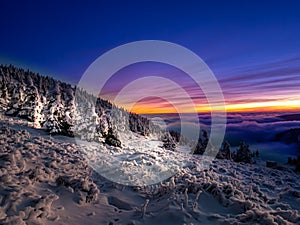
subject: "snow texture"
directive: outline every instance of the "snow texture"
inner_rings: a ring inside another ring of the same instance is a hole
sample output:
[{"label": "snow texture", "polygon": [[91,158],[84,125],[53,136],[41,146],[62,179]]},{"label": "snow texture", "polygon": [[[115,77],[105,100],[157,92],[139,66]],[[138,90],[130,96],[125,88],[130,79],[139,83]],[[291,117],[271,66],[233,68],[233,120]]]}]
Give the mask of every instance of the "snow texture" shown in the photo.
[{"label": "snow texture", "polygon": [[[261,165],[238,163],[227,160],[215,160],[207,170],[201,170],[201,163],[206,159],[199,155],[193,156],[186,167],[179,169],[176,175],[160,183],[147,186],[140,186],[132,187],[111,182],[94,172],[85,158],[74,143],[74,139],[61,136],[50,137],[45,131],[33,129],[27,126],[27,122],[23,120],[1,116],[0,140],[1,144],[0,155],[0,224],[7,224],[275,224],[300,224],[300,176],[288,168],[282,171],[265,167]],[[154,163],[153,156],[144,154],[143,163]],[[133,158],[131,162],[135,161],[140,170],[144,169],[142,163]],[[169,155],[170,151],[161,149],[159,155]],[[121,152],[126,153],[127,149],[116,148]],[[164,165],[158,163],[157,166],[163,169]],[[114,149],[103,144],[103,148]]]}]

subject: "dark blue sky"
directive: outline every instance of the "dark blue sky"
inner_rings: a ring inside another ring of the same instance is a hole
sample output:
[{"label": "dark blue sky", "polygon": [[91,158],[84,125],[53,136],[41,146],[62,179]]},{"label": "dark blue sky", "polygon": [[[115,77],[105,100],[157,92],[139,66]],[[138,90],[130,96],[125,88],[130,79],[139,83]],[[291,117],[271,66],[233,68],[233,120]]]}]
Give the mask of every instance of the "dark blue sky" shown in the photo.
[{"label": "dark blue sky", "polygon": [[0,39],[0,56],[2,61],[8,62],[13,61],[37,70],[44,71],[58,77],[75,76],[70,80],[75,81],[92,61],[106,51],[121,44],[133,41],[147,39],[156,39],[174,42],[189,48],[203,58],[216,73],[230,71],[237,67],[242,67],[249,64],[259,64],[269,61],[298,56],[300,52],[300,1],[165,1],[31,1],[2,1],[0,17],[1,32]]},{"label": "dark blue sky", "polygon": [[[287,67],[293,70],[285,76],[289,75],[298,76],[294,83],[300,84],[300,1],[170,1],[166,0],[160,1],[47,1],[10,1],[6,0],[1,2],[0,24],[1,28],[0,43],[0,63],[13,63],[40,73],[46,74],[74,84],[79,80],[82,74],[92,61],[105,52],[117,46],[128,42],[147,39],[155,39],[173,42],[183,45],[198,54],[208,65],[213,71],[219,80],[233,80],[238,79],[245,76],[249,78],[245,84],[250,83],[255,87],[255,81],[251,80],[251,74],[257,77],[267,71],[281,70]],[[273,75],[268,73],[265,77],[269,78]]]}]

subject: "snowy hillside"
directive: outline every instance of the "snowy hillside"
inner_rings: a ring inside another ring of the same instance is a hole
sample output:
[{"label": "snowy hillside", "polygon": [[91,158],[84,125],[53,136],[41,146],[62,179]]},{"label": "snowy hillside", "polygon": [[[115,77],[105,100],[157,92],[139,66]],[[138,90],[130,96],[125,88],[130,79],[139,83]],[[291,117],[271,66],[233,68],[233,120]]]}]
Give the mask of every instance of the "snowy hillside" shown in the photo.
[{"label": "snowy hillside", "polygon": [[[50,137],[43,131],[27,127],[27,122],[2,116],[0,134],[1,147],[0,154],[0,224],[99,224],[103,225],[132,224],[182,225],[187,224],[272,224],[300,224],[300,176],[291,170],[281,171],[272,169],[257,165],[235,163],[227,160],[215,160],[207,170],[201,170],[200,166],[203,156],[193,156],[186,167],[180,169],[176,175],[166,181],[154,185],[138,187],[124,186],[107,180],[95,172],[74,143],[74,139],[61,136]],[[153,163],[153,155],[143,157],[144,163]],[[161,150],[159,154],[164,158],[169,151]],[[106,146],[107,152],[114,151],[114,147]],[[165,165],[157,163],[157,167],[163,169]],[[133,162],[137,158],[131,158],[128,162]],[[127,150],[118,150],[125,154]]]},{"label": "snowy hillside", "polygon": [[[156,126],[147,119],[136,114],[129,113],[105,100],[98,98],[98,99],[81,90],[76,90],[70,85],[53,79],[49,77],[45,77],[35,73],[14,67],[10,66],[0,66],[0,110],[9,116],[16,116],[27,120],[31,122],[34,128],[42,128],[46,130],[51,134],[60,134],[68,136],[76,136],[83,140],[102,142],[115,146],[122,146],[117,133],[127,130],[126,129],[138,134],[145,136],[155,133],[158,139],[166,139],[165,143],[171,142],[172,138],[166,133],[164,133]],[[75,102],[75,90],[77,99]]]}]

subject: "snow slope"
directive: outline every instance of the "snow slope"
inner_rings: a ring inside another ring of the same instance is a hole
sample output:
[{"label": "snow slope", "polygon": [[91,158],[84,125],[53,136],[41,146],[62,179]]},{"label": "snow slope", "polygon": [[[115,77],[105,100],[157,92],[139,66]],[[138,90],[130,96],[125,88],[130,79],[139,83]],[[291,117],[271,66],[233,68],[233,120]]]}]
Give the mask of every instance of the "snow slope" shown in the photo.
[{"label": "snow slope", "polygon": [[[79,149],[73,138],[58,136],[51,137],[44,131],[31,128],[26,121],[15,118],[9,118],[2,115],[1,119],[0,140],[1,144],[0,153],[0,224],[117,224],[248,224],[300,224],[300,175],[290,170],[281,171],[250,164],[236,163],[226,160],[215,160],[208,169],[202,170],[201,165],[203,159],[200,155],[189,158],[184,168],[179,168],[177,174],[164,182],[146,186],[128,186],[109,181],[95,171],[91,166],[85,152]],[[144,164],[156,163],[152,155],[162,155],[159,157],[177,157],[169,152],[157,147],[155,152],[136,153],[133,149],[111,147],[102,143],[106,155],[126,154],[135,156],[124,161],[128,163],[136,164],[136,169],[144,170]],[[165,165],[157,163],[157,169],[164,169]],[[148,144],[154,146],[150,138]]]}]

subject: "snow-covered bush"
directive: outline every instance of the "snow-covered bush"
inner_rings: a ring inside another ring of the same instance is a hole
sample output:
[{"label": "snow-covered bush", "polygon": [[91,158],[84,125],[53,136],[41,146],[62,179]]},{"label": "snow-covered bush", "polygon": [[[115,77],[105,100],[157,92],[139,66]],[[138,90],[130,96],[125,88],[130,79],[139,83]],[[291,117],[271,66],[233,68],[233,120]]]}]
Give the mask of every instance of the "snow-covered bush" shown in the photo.
[{"label": "snow-covered bush", "polygon": [[204,154],[205,151],[207,147],[209,140],[208,134],[206,130],[202,130],[201,135],[199,138],[197,143],[194,149],[194,154],[202,154],[200,155]]},{"label": "snow-covered bush", "polygon": [[232,157],[235,162],[253,163],[251,162],[253,162],[252,158],[252,154],[248,144],[244,143],[246,142],[241,142],[239,148],[238,147],[237,151],[233,152]]},{"label": "snow-covered bush", "polygon": [[231,154],[230,144],[226,141],[222,144],[222,146],[217,155],[216,156],[217,159],[225,159],[230,160],[232,159]]}]

